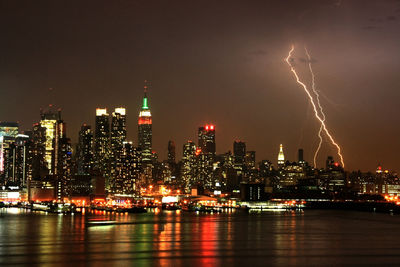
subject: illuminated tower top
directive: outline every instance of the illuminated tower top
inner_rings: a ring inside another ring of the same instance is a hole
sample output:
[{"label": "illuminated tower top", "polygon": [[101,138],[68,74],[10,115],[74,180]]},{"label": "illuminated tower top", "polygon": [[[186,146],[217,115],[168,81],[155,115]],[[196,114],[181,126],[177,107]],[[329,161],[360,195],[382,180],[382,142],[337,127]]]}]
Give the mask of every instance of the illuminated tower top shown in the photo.
[{"label": "illuminated tower top", "polygon": [[283,146],[284,145],[280,144],[280,149],[278,155],[278,165],[284,165],[285,159],[283,151]]},{"label": "illuminated tower top", "polygon": [[144,89],[144,94],[142,106],[141,110],[139,113],[139,118],[138,123],[139,125],[144,124],[152,124],[151,115],[151,113],[148,104],[147,91],[147,87],[145,84]]}]

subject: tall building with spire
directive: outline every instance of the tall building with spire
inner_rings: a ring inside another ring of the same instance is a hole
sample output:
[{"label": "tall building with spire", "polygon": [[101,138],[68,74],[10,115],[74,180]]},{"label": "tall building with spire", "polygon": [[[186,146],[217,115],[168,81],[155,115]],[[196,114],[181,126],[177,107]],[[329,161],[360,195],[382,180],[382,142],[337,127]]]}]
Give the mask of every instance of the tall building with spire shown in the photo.
[{"label": "tall building with spire", "polygon": [[283,146],[284,145],[280,144],[280,149],[278,155],[278,167],[282,167],[285,163],[285,159],[283,150]]},{"label": "tall building with spire", "polygon": [[144,95],[141,110],[139,113],[138,124],[138,146],[141,150],[142,156],[142,161],[144,164],[151,163],[152,159],[152,118],[150,110],[148,105],[147,90],[147,85],[144,88]]}]

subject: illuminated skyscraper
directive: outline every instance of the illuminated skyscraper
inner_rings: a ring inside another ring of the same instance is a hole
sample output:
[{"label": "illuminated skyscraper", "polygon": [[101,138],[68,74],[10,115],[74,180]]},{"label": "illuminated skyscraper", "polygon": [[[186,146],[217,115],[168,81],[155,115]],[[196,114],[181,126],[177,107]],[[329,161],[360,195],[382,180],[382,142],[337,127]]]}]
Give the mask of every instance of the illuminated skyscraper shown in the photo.
[{"label": "illuminated skyscraper", "polygon": [[199,127],[198,132],[198,145],[201,150],[203,154],[208,154],[215,155],[216,151],[215,134],[215,126],[213,125],[207,125],[203,127]]},{"label": "illuminated skyscraper", "polygon": [[187,143],[183,145],[183,149],[182,166],[181,175],[184,188],[185,186],[185,190],[188,194],[190,192],[190,188],[197,182],[196,177],[196,171],[197,167],[196,156],[197,158],[196,151],[196,146],[194,142],[190,141],[187,142]]},{"label": "illuminated skyscraper", "polygon": [[111,178],[110,186],[111,190],[114,194],[123,195],[135,196],[139,195],[139,191],[136,187],[140,177],[141,165],[140,152],[137,148],[133,146],[132,142],[128,142],[124,141],[121,149],[118,156],[116,157],[115,170],[115,174]]},{"label": "illuminated skyscraper", "polygon": [[280,144],[280,149],[278,155],[278,167],[283,167],[285,163],[285,159],[283,150],[283,146],[284,145]]},{"label": "illuminated skyscraper", "polygon": [[5,152],[5,151],[14,140],[18,134],[18,123],[14,122],[0,122],[0,172],[1,174],[4,170]]},{"label": "illuminated skyscraper", "polygon": [[[53,150],[58,148],[57,142],[59,137],[58,135],[60,131],[58,125],[61,120],[61,110],[56,110],[54,106],[50,104],[46,110],[41,110],[41,115],[40,126],[46,129],[45,152],[45,161],[50,174],[55,174],[55,166],[56,160],[54,157],[59,153]],[[61,130],[62,132],[62,125]]]},{"label": "illuminated skyscraper", "polygon": [[33,125],[32,131],[30,151],[29,155],[30,157],[29,161],[32,167],[28,171],[28,180],[39,180],[49,173],[48,165],[45,159],[46,149],[46,133],[47,129],[41,126],[39,122]]},{"label": "illuminated skyscraper", "polygon": [[214,168],[213,164],[215,159],[216,150],[215,135],[215,125],[206,125],[203,127],[199,127],[198,132],[198,147],[200,151],[197,161],[198,165],[197,173],[196,175],[198,180],[201,185],[208,189],[213,190],[215,185],[215,180],[212,173]]},{"label": "illuminated skyscraper", "polygon": [[113,153],[122,149],[123,144],[126,140],[127,131],[126,130],[126,109],[124,108],[116,108],[114,112],[112,113],[111,132],[111,152]]},{"label": "illuminated skyscraper", "polygon": [[97,108],[96,110],[95,133],[95,145],[94,149],[95,159],[95,163],[96,169],[100,171],[105,178],[109,175],[109,169],[110,147],[110,131],[109,114],[107,113],[107,109]]},{"label": "illuminated skyscraper", "polygon": [[139,114],[138,123],[138,146],[142,153],[142,161],[145,165],[152,162],[152,118],[150,110],[148,105],[147,90],[147,86],[145,86],[144,96],[143,99],[143,103]]},{"label": "illuminated skyscraper", "polygon": [[77,149],[77,170],[79,175],[86,175],[90,174],[93,167],[94,162],[93,149],[93,133],[91,129],[91,126],[84,124],[83,124],[80,131],[79,132],[79,137]]}]

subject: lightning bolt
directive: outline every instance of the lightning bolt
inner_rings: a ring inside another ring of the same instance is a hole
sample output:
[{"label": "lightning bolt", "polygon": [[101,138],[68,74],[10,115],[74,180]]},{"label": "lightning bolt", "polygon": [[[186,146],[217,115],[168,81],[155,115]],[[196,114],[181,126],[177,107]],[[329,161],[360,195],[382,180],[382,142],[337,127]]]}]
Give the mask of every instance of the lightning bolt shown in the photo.
[{"label": "lightning bolt", "polygon": [[332,144],[337,148],[337,152],[340,158],[343,169],[345,166],[343,157],[341,153],[341,149],[339,145],[337,144],[327,128],[325,122],[325,116],[323,120],[319,114],[318,115],[318,110],[313,97],[307,87],[300,79],[295,69],[291,63],[290,61],[292,54],[294,50],[294,46],[293,44],[287,56],[285,59],[286,62],[289,66],[291,71],[295,77],[297,83],[302,86],[307,95],[309,99],[311,104],[312,104],[316,119],[321,123],[321,126],[323,130],[328,137]]},{"label": "lightning bolt", "polygon": [[[312,89],[316,97],[318,108],[319,106],[320,113],[322,116],[322,120],[325,122],[326,117],[323,111],[319,98],[319,94],[317,90],[316,89],[315,80],[315,76],[312,68],[311,57],[306,47],[304,47],[306,54],[308,58],[308,66],[311,74],[312,80]],[[321,125],[318,134],[319,139],[319,143],[314,155],[314,160],[313,158],[314,163],[314,167],[318,166],[316,164],[316,162],[317,156],[321,147],[323,141],[322,136],[323,127],[321,123]]]}]

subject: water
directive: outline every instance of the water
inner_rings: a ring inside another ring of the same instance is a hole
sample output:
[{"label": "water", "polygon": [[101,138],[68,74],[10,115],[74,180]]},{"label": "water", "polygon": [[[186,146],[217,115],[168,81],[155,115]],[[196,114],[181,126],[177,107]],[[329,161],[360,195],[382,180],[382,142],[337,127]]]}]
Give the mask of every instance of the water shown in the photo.
[{"label": "water", "polygon": [[[355,265],[362,264],[377,265],[400,264],[400,216],[357,212],[339,211],[269,212],[248,214],[239,212],[215,214],[201,214],[172,211],[142,214],[66,215],[47,214],[40,212],[31,212],[14,208],[0,210],[0,266],[11,265],[31,265],[35,264],[65,266],[95,265],[164,266],[259,266],[278,265],[282,266],[297,265]],[[126,224],[90,226],[87,222],[92,219],[111,220]]]}]

